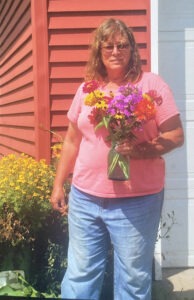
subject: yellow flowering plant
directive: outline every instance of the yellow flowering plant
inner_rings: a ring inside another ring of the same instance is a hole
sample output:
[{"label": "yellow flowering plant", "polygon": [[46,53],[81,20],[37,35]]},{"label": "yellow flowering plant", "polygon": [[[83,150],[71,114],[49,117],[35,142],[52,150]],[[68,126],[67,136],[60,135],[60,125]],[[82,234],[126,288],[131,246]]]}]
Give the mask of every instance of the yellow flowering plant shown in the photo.
[{"label": "yellow flowering plant", "polygon": [[54,170],[43,160],[38,161],[24,154],[17,155],[11,154],[1,158],[0,161],[0,234],[0,242],[10,242],[13,246],[22,243],[28,243],[32,242],[37,231],[44,225],[44,221],[52,209],[49,202],[54,176]]},{"label": "yellow flowering plant", "polygon": [[[37,291],[46,291],[51,295],[59,295],[60,291],[60,285],[66,264],[66,257],[68,236],[67,225],[67,218],[52,209],[50,202],[50,197],[52,190],[54,177],[56,170],[56,166],[52,164],[48,165],[45,160],[37,161],[31,157],[24,154],[17,155],[11,154],[0,158],[0,271],[15,270],[24,270],[25,278]],[[66,184],[66,189],[70,188],[70,184]],[[22,296],[22,291],[18,291],[18,295]],[[2,296],[4,292],[8,295],[6,291],[1,290]]]}]

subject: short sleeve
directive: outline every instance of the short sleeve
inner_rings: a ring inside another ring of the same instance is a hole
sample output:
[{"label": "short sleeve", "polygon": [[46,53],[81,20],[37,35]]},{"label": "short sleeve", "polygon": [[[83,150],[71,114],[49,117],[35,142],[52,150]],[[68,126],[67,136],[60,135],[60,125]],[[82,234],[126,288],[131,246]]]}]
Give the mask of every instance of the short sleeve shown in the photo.
[{"label": "short sleeve", "polygon": [[162,97],[162,104],[157,106],[156,121],[159,127],[163,122],[164,122],[170,118],[180,113],[177,106],[175,100],[173,93],[171,89],[165,81],[158,76],[156,76],[156,80],[155,84],[156,84],[155,88],[158,94],[158,95]]},{"label": "short sleeve", "polygon": [[83,84],[81,84],[77,90],[72,102],[72,103],[67,114],[68,119],[72,122],[75,123],[77,123],[78,118],[81,111],[81,109],[83,101]]}]

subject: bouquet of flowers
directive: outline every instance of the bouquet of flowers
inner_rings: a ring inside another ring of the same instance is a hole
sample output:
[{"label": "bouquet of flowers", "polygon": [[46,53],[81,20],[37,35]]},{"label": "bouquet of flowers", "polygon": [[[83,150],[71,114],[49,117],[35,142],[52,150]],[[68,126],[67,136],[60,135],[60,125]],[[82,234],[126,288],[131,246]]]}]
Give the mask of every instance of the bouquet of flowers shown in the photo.
[{"label": "bouquet of flowers", "polygon": [[161,96],[158,96],[156,90],[151,90],[146,93],[142,93],[141,89],[129,83],[127,85],[119,87],[118,92],[115,96],[111,91],[108,96],[100,89],[100,82],[93,80],[84,83],[83,92],[87,94],[84,100],[84,104],[92,107],[91,113],[88,116],[91,123],[95,126],[95,130],[104,126],[107,130],[107,141],[111,141],[112,146],[108,156],[108,178],[115,180],[129,180],[129,157],[119,154],[115,149],[116,145],[123,140],[128,140],[130,141],[136,138],[134,131],[136,129],[141,129],[144,123],[154,118],[156,111],[156,105],[160,105],[162,102]]}]

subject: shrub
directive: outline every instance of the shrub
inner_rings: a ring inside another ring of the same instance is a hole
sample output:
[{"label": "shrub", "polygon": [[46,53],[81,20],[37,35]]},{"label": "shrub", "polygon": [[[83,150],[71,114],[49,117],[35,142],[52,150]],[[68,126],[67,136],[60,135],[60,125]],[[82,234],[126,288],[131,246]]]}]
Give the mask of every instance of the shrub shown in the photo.
[{"label": "shrub", "polygon": [[[49,201],[52,190],[53,182],[55,174],[55,166],[46,164],[45,160],[38,161],[24,154],[17,155],[11,154],[0,159],[0,271],[13,270],[24,270],[26,280],[38,291],[43,292],[47,291],[51,294],[59,295],[60,291],[60,285],[66,266],[66,256],[68,239],[67,226],[67,218],[62,216],[57,212],[52,209]],[[69,190],[70,184],[66,182],[67,187]]]},{"label": "shrub", "polygon": [[46,164],[44,160],[37,161],[31,157],[24,154],[18,156],[11,154],[3,157],[0,161],[0,213],[1,217],[0,224],[0,242],[8,242],[14,246],[21,243],[29,243],[34,240],[36,232],[44,225],[44,221],[51,209],[49,201],[54,176],[54,172],[52,168]]}]

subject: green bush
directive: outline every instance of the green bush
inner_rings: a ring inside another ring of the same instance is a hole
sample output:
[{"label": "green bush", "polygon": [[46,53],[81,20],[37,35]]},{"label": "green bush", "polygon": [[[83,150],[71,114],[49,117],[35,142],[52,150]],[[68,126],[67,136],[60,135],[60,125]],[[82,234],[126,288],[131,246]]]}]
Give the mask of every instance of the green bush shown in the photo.
[{"label": "green bush", "polygon": [[31,243],[35,237],[36,232],[44,225],[44,221],[51,211],[51,207],[49,201],[54,176],[54,172],[52,168],[46,164],[44,160],[37,161],[31,157],[24,154],[18,156],[11,154],[3,157],[0,161],[0,213],[1,217],[0,224],[0,242],[8,242],[14,246],[15,245],[23,243]]},{"label": "green bush", "polygon": [[53,210],[49,202],[55,173],[55,168],[46,164],[45,160],[38,161],[24,154],[19,155],[11,154],[0,159],[0,271],[15,270],[24,270],[26,280],[37,290],[41,292],[48,292],[52,294],[59,294],[60,288],[60,283],[66,267],[66,253],[68,238],[66,217],[62,217],[59,213]]}]

